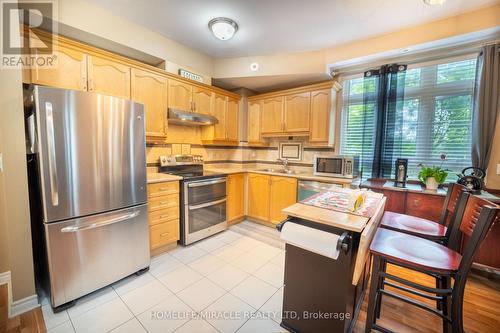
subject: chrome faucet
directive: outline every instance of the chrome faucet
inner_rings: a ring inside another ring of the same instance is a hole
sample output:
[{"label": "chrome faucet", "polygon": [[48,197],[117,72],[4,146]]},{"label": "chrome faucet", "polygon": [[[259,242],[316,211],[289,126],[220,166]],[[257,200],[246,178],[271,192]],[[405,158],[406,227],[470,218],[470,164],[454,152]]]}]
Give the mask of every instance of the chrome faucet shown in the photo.
[{"label": "chrome faucet", "polygon": [[283,170],[286,172],[288,172],[289,168],[288,170],[288,162],[289,162],[287,158],[282,159],[278,158],[277,161],[282,163],[283,167]]}]

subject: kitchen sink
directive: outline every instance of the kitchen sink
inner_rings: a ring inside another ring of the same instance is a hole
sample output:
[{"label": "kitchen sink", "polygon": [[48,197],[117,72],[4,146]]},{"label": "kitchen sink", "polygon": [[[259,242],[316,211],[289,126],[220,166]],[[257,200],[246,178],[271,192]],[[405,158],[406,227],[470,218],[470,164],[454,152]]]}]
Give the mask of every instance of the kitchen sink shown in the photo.
[{"label": "kitchen sink", "polygon": [[260,169],[256,171],[269,172],[274,173],[291,174],[297,174],[301,172],[299,172],[294,170],[290,170],[278,169],[266,168],[268,169]]}]

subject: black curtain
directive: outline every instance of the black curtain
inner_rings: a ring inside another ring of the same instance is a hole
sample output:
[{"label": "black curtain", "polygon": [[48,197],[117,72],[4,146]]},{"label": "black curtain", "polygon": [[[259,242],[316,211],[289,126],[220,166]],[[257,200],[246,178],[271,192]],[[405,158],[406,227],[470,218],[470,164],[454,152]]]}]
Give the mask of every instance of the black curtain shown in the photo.
[{"label": "black curtain", "polygon": [[399,64],[387,64],[378,69],[368,71],[364,73],[365,82],[372,82],[365,85],[365,105],[370,95],[368,91],[368,87],[373,87],[373,78],[377,78],[375,86],[376,91],[375,112],[375,136],[373,139],[373,154],[372,177],[377,178],[385,178],[393,176],[394,161],[400,153],[402,136],[400,130],[402,126],[403,118],[401,114],[403,107],[404,98],[405,76],[407,66]]}]

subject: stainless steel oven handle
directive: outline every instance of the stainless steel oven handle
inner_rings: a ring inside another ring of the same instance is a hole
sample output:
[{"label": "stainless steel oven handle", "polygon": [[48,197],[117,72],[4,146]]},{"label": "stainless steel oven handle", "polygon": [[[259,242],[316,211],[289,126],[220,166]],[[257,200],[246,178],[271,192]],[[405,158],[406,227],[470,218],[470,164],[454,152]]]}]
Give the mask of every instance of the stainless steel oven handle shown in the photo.
[{"label": "stainless steel oven handle", "polygon": [[52,103],[46,101],[45,105],[46,113],[46,124],[47,138],[48,154],[49,174],[52,206],[59,206],[58,186],[57,169],[56,161],[55,142],[54,123],[53,116]]},{"label": "stainless steel oven handle", "polygon": [[65,227],[61,229],[61,232],[65,233],[82,231],[85,230],[97,228],[109,225],[127,220],[138,216],[140,212],[136,211],[131,213],[126,214],[113,218],[104,221],[82,226],[71,226]]},{"label": "stainless steel oven handle", "polygon": [[211,206],[216,205],[221,203],[226,202],[227,199],[226,198],[219,200],[210,202],[197,205],[190,205],[188,206],[189,210],[194,210]]},{"label": "stainless steel oven handle", "polygon": [[226,182],[226,178],[219,178],[212,180],[208,181],[198,182],[188,183],[188,187],[192,188],[194,187],[198,187],[212,185],[220,183]]}]

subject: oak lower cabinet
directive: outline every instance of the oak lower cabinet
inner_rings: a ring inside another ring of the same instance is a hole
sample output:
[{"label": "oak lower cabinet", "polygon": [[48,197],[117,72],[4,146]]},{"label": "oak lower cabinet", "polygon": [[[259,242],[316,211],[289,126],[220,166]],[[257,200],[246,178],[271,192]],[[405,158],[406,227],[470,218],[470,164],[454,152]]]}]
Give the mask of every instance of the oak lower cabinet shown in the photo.
[{"label": "oak lower cabinet", "polygon": [[228,222],[237,221],[245,216],[244,208],[245,190],[245,174],[240,173],[238,174],[234,174],[228,175],[227,180],[227,218]]},{"label": "oak lower cabinet", "polygon": [[297,192],[297,179],[289,177],[270,176],[261,174],[254,174],[250,173],[248,176],[248,210],[247,215],[252,218],[265,222],[277,224],[287,217],[283,214],[280,211],[296,202]]},{"label": "oak lower cabinet", "polygon": [[167,78],[149,71],[133,68],[131,72],[131,99],[144,105],[146,139],[149,142],[164,142],[167,136],[168,120],[167,112],[168,108],[167,102],[168,86]]},{"label": "oak lower cabinet", "polygon": [[167,248],[171,245],[175,245],[180,238],[180,225],[179,216],[180,212],[179,197],[179,181],[174,181],[170,182],[165,182],[148,184],[148,216],[150,232],[150,251],[155,254],[161,252],[162,248]]},{"label": "oak lower cabinet", "polygon": [[283,209],[295,203],[297,199],[297,179],[289,177],[281,177],[271,176],[270,197],[270,203],[269,222],[276,224],[281,222],[286,219],[287,215],[282,213]]}]

